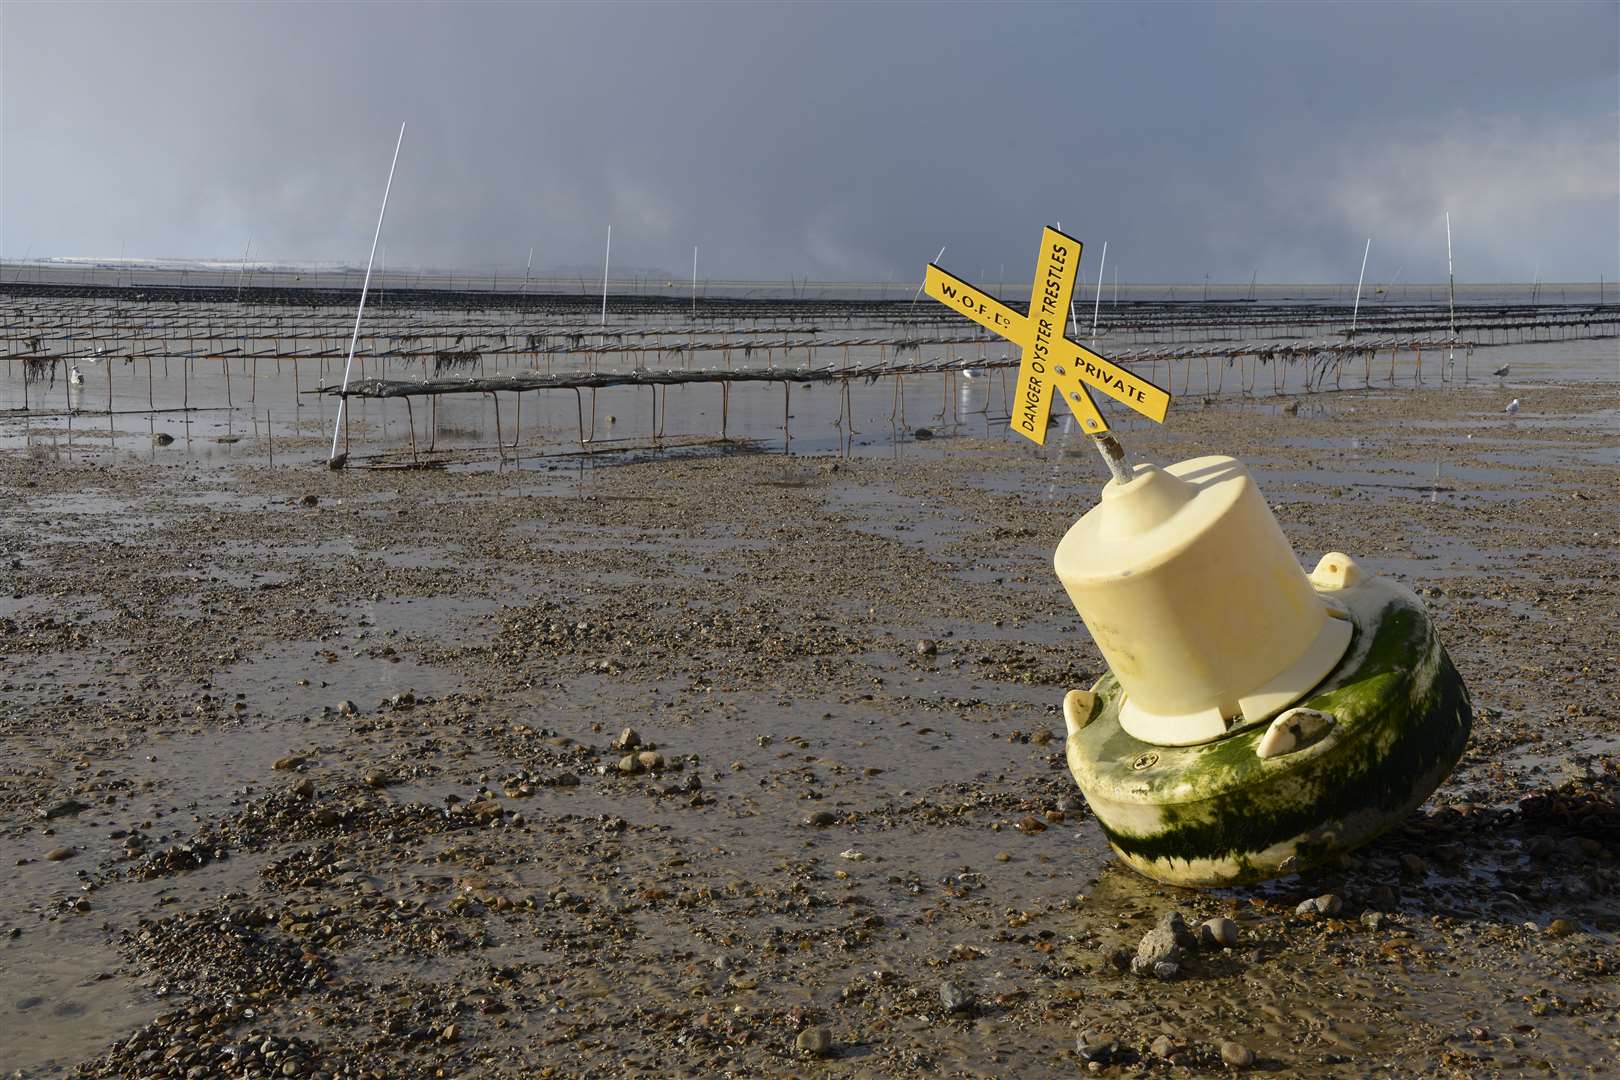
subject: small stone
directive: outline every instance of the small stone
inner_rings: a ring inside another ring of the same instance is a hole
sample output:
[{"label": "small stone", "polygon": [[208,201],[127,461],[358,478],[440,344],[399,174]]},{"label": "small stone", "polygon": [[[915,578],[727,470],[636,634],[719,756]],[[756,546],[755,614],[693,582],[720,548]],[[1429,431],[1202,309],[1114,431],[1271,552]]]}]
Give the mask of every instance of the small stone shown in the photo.
[{"label": "small stone", "polygon": [[953,982],[947,981],[941,983],[939,991],[941,1003],[947,1012],[952,1014],[965,1012],[971,1009],[975,1002],[974,994]]},{"label": "small stone", "polygon": [[830,1030],[822,1026],[808,1027],[799,1033],[795,1041],[796,1048],[800,1051],[816,1057],[824,1056],[831,1050],[833,1041]]},{"label": "small stone", "polygon": [[300,799],[307,800],[313,797],[315,793],[315,786],[311,778],[305,777],[295,783],[290,790],[293,795]]},{"label": "small stone", "polygon": [[1173,929],[1161,924],[1145,934],[1131,963],[1132,971],[1140,975],[1152,974],[1161,979],[1170,979],[1176,974],[1181,956],[1181,949]]},{"label": "small stone", "polygon": [[58,847],[47,852],[44,857],[48,861],[62,861],[73,857],[76,853],[75,849],[71,847]]},{"label": "small stone", "polygon": [[1568,918],[1560,917],[1552,920],[1543,931],[1546,935],[1554,937],[1566,937],[1579,932],[1580,927],[1578,921]]},{"label": "small stone", "polygon": [[836,815],[830,811],[822,810],[811,815],[805,819],[805,823],[813,827],[826,827],[835,824],[837,820]]},{"label": "small stone", "polygon": [[359,710],[356,704],[351,699],[341,699],[337,706],[337,711],[342,715],[350,716],[358,714]]},{"label": "small stone", "polygon": [[1149,1049],[1154,1056],[1162,1058],[1168,1058],[1175,1052],[1175,1043],[1166,1035],[1160,1035],[1151,1042]]},{"label": "small stone", "polygon": [[153,435],[153,444],[157,446],[167,446],[172,444],[175,440],[173,436],[164,432],[158,432]]},{"label": "small stone", "polygon": [[308,493],[300,497],[299,504],[308,507],[313,507],[318,505],[319,501],[318,496],[312,493]]},{"label": "small stone", "polygon": [[1253,1064],[1255,1057],[1254,1052],[1242,1044],[1235,1041],[1228,1040],[1221,1042],[1220,1051],[1223,1062],[1234,1068],[1245,1068]]},{"label": "small stone", "polygon": [[632,773],[637,773],[641,771],[641,758],[634,754],[627,754],[619,760],[619,771],[628,775]]},{"label": "small stone", "polygon": [[661,770],[666,762],[661,754],[650,751],[643,751],[635,756],[642,769],[653,771]]},{"label": "small stone", "polygon": [[1117,1041],[1106,1034],[1095,1029],[1085,1029],[1080,1032],[1076,1039],[1076,1053],[1086,1062],[1105,1062],[1117,1047]]},{"label": "small stone", "polygon": [[1237,924],[1229,918],[1217,917],[1205,921],[1200,927],[1199,934],[1200,942],[1204,947],[1232,948],[1237,943],[1239,930]]},{"label": "small stone", "polygon": [[740,990],[752,990],[757,988],[759,982],[755,976],[745,973],[737,973],[730,976],[728,982],[734,988]]},{"label": "small stone", "polygon": [[612,749],[623,751],[632,750],[640,746],[642,741],[638,733],[633,728],[625,727],[611,745]]},{"label": "small stone", "polygon": [[1321,914],[1327,916],[1337,916],[1342,910],[1343,906],[1342,899],[1336,894],[1331,893],[1316,897],[1314,901],[1317,911]]},{"label": "small stone", "polygon": [[1378,931],[1383,925],[1387,917],[1382,911],[1370,910],[1362,913],[1360,920],[1361,925],[1370,931]]},{"label": "small stone", "polygon": [[288,755],[276,760],[273,764],[273,769],[285,771],[295,769],[306,763],[306,758],[299,755]]},{"label": "small stone", "polygon": [[460,1033],[458,1026],[454,1024],[450,1024],[443,1028],[439,1035],[440,1040],[447,1043],[457,1041]]},{"label": "small stone", "polygon": [[934,437],[934,433],[931,428],[924,427],[920,427],[914,430],[914,438],[918,440],[929,440]]},{"label": "small stone", "polygon": [[370,771],[365,773],[362,779],[367,786],[373,788],[381,788],[387,785],[389,779],[386,774],[378,771]]},{"label": "small stone", "polygon": [[36,811],[39,816],[47,820],[53,820],[59,817],[78,814],[90,806],[87,804],[71,798],[40,809]]},{"label": "small stone", "polygon": [[849,849],[839,853],[841,858],[852,861],[863,861],[867,856],[861,851],[854,849]]},{"label": "small stone", "polygon": [[1427,861],[1415,854],[1407,853],[1401,856],[1402,867],[1405,872],[1414,876],[1420,876],[1426,874],[1429,868]]},{"label": "small stone", "polygon": [[918,656],[934,656],[937,652],[937,646],[935,642],[929,639],[921,639],[916,642],[915,649]]},{"label": "small stone", "polygon": [[1036,834],[1045,831],[1047,826],[1039,819],[1033,816],[1025,816],[1016,824],[1019,831],[1028,835]]},{"label": "small stone", "polygon": [[1190,949],[1196,947],[1196,939],[1187,926],[1182,915],[1176,911],[1171,911],[1164,914],[1156,923],[1156,927],[1169,932],[1172,936],[1177,946],[1183,949]]}]

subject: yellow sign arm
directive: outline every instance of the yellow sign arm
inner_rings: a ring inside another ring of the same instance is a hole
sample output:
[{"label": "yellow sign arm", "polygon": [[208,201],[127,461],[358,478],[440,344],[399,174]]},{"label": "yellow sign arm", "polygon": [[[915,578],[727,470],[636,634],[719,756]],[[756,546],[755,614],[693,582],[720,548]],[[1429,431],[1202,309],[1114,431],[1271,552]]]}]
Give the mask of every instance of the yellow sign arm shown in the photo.
[{"label": "yellow sign arm", "polygon": [[929,296],[943,303],[999,336],[1020,342],[1025,329],[1026,319],[998,300],[930,263],[926,271],[924,290]]},{"label": "yellow sign arm", "polygon": [[1054,372],[1054,380],[1069,400],[1071,391],[1082,389],[1082,383],[1094,386],[1138,412],[1159,423],[1165,420],[1171,397],[1165,390],[1074,342],[1065,340],[1058,345],[1061,360]]}]

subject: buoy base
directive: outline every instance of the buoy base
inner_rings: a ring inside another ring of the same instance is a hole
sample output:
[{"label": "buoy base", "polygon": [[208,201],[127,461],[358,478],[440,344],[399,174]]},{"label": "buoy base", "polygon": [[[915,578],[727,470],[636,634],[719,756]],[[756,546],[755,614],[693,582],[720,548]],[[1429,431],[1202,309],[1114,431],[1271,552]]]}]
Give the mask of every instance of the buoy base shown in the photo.
[{"label": "buoy base", "polygon": [[1134,738],[1119,725],[1120,685],[1110,672],[1088,692],[1072,691],[1065,703],[1067,764],[1115,852],[1132,868],[1153,879],[1180,886],[1214,887],[1250,883],[1306,869],[1355,848],[1401,822],[1437,788],[1459,760],[1471,729],[1472,713],[1465,685],[1434,633],[1429,615],[1415,594],[1388,579],[1366,578],[1331,594],[1349,613],[1354,635],[1342,660],[1312,692],[1275,720],[1205,744],[1179,747],[1150,744]]}]

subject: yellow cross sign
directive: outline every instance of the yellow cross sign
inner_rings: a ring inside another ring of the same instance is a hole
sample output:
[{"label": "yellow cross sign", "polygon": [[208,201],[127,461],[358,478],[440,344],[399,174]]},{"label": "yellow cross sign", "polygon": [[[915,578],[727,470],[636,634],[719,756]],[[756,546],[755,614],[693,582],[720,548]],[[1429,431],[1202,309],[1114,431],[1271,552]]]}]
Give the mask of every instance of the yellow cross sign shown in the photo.
[{"label": "yellow cross sign", "polygon": [[931,263],[926,271],[925,290],[929,295],[1023,349],[1012,413],[1012,428],[1037,444],[1044,444],[1053,391],[1059,391],[1088,434],[1101,435],[1109,428],[1086,388],[1089,384],[1156,422],[1163,423],[1171,398],[1165,390],[1065,337],[1067,314],[1083,247],[1079,241],[1049,227],[1043,231],[1028,316],[1021,315],[989,295]]}]

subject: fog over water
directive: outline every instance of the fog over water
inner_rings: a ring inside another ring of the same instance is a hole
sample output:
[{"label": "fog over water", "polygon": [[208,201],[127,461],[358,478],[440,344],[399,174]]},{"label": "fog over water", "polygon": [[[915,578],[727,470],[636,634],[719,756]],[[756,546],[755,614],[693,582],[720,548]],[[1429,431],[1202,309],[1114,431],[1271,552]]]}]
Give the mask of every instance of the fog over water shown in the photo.
[{"label": "fog over water", "polygon": [[0,257],[147,255],[238,258],[249,241],[263,259],[364,261],[398,124],[409,124],[384,239],[390,265],[522,271],[532,246],[537,271],[599,270],[610,223],[615,266],[686,277],[696,243],[704,277],[908,281],[945,244],[950,268],[972,280],[1027,279],[1039,226],[1056,221],[1086,241],[1089,275],[1105,238],[1122,281],[1353,281],[1371,236],[1370,280],[1443,281],[1446,210],[1452,215],[1459,280],[1484,282],[1620,278],[1620,10],[1612,3],[1428,5],[265,5],[35,4],[13,0],[2,8]]}]

